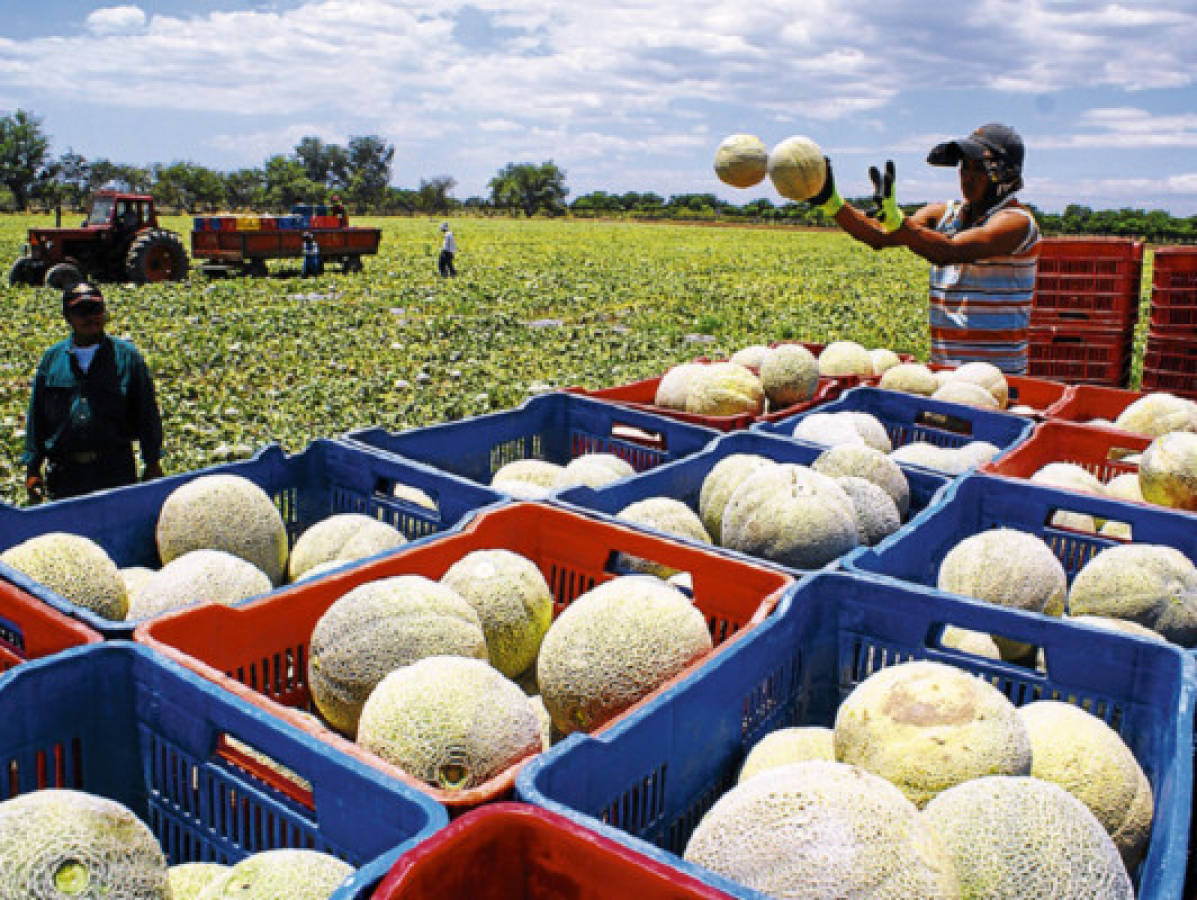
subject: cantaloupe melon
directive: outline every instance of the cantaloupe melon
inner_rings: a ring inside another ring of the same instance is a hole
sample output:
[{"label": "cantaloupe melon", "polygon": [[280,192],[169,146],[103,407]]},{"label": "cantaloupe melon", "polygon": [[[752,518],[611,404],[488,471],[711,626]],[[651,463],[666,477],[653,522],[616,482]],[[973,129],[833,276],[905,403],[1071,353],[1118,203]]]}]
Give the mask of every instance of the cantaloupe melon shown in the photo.
[{"label": "cantaloupe melon", "polygon": [[133,900],[171,900],[166,859],[152,831],[130,809],[113,800],[77,790],[43,789],[0,802],[0,898],[19,900],[47,898],[57,900],[75,897],[118,897]]},{"label": "cantaloupe melon", "polygon": [[147,578],[130,600],[128,615],[129,620],[138,620],[154,616],[195,603],[217,603],[227,605],[269,592],[273,586],[264,572],[242,558],[217,550],[193,550],[175,559]]},{"label": "cantaloupe melon", "polygon": [[[1013,529],[997,528],[969,536],[958,543],[945,554],[938,571],[937,586],[943,590],[999,605],[1058,617],[1063,615],[1067,593],[1067,575],[1062,565],[1048,546],[1035,535]],[[994,639],[1006,660],[1020,660],[1032,650],[1028,645],[995,634]]]},{"label": "cantaloupe melon", "polygon": [[595,587],[576,599],[557,617],[543,641],[537,664],[537,681],[555,727],[563,734],[592,730],[606,723],[711,650],[713,644],[703,614],[679,591],[654,576],[621,576]]},{"label": "cantaloupe melon", "polygon": [[800,344],[781,344],[768,351],[759,366],[759,377],[771,410],[777,410],[808,401],[813,397],[818,384],[819,373],[816,359],[812,353]]},{"label": "cantaloupe melon", "polygon": [[480,619],[491,665],[509,678],[516,677],[533,665],[541,642],[552,620],[553,596],[541,570],[530,560],[507,549],[473,550],[453,564],[442,577],[442,583],[457,593],[473,607]]},{"label": "cantaloupe melon", "polygon": [[1113,839],[1128,870],[1133,871],[1147,849],[1153,814],[1153,801],[1151,788],[1133,753],[1120,736],[1102,720],[1075,705],[1045,699],[1025,705],[1017,711],[1027,729],[1032,748],[1032,775],[1059,785],[1086,805]]},{"label": "cantaloupe melon", "polygon": [[834,728],[836,758],[886,778],[921,808],[940,792],[974,778],[991,774],[1028,775],[1031,765],[1031,747],[1026,728],[1009,699],[990,684],[959,668],[931,661],[915,661],[882,668],[858,684],[838,708]]},{"label": "cantaloupe melon", "polygon": [[49,532],[34,537],[12,547],[0,554],[0,561],[52,590],[68,600],[105,618],[116,620],[124,619],[129,608],[125,584],[115,564],[104,549],[88,538],[63,532]]},{"label": "cantaloupe melon", "polygon": [[958,876],[964,900],[1026,900],[1033,897],[1098,898],[1105,900],[1133,900],[1133,886],[1113,841],[1085,805],[1059,786],[1034,777],[988,776],[968,781],[938,795],[926,808],[922,817],[947,844]]},{"label": "cantaloupe melon", "polygon": [[883,779],[855,767],[827,761],[811,761],[771,769],[738,785],[718,799],[693,832],[685,849],[685,859],[768,896],[804,900],[839,897],[857,900],[888,900],[917,897],[921,900],[955,900],[960,897],[957,878],[945,845],[898,790]]},{"label": "cantaloupe melon", "polygon": [[353,868],[346,863],[325,853],[302,849],[276,849],[256,853],[237,863],[226,873],[210,883],[200,895],[201,900],[326,900],[347,876],[353,873]]},{"label": "cantaloupe melon", "polygon": [[362,705],[379,682],[393,670],[432,655],[459,655],[486,660],[488,655],[481,619],[471,605],[455,591],[423,576],[402,574],[362,584],[336,600],[318,620],[310,638],[308,672],[311,695],[320,713],[332,727],[348,735],[355,734]]},{"label": "cantaloupe melon", "polygon": [[404,535],[391,525],[360,513],[342,513],[329,516],[311,525],[300,535],[292,549],[288,562],[288,574],[291,581],[296,580],[314,566],[331,561],[345,562],[369,556],[407,543]]},{"label": "cantaloupe melon", "polygon": [[288,554],[288,539],[281,515],[265,491],[255,483],[240,476],[222,473],[200,476],[176,488],[168,497],[160,510],[156,531],[159,556],[164,564],[194,549],[222,550],[249,561],[267,574],[274,586],[282,582]]},{"label": "cantaloupe melon", "polygon": [[723,139],[716,150],[714,168],[719,179],[725,183],[738,188],[748,188],[763,180],[768,170],[768,152],[763,142],[757,136],[745,134],[733,134]]},{"label": "cantaloupe melon", "polygon": [[753,473],[738,485],[727,502],[722,519],[722,546],[797,568],[820,568],[857,546],[857,528],[854,505],[843,489],[830,478],[805,467],[791,464],[776,464]]},{"label": "cantaloupe melon", "polygon": [[746,757],[738,778],[738,784],[769,770],[796,763],[820,760],[835,762],[833,730],[819,726],[799,726],[778,729],[768,734],[754,745]]},{"label": "cantaloupe melon", "polygon": [[542,749],[541,727],[524,691],[484,661],[456,656],[432,656],[393,671],[375,688],[362,709],[357,738],[358,744],[427,784],[445,790],[467,790],[486,782],[520,760]]}]

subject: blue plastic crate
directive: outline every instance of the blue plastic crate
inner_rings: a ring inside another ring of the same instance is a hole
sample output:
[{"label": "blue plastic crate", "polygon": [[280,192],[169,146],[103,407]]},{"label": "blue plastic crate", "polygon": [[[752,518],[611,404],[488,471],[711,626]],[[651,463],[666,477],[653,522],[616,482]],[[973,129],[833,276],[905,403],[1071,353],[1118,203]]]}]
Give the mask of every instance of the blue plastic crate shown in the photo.
[{"label": "blue plastic crate", "polygon": [[[760,432],[742,431],[722,436],[702,451],[600,489],[583,486],[561,491],[554,499],[561,504],[587,512],[614,517],[629,504],[652,497],[667,497],[685,502],[696,514],[703,481],[714,466],[724,458],[737,453],[760,455],[780,463],[793,463],[808,466],[827,448]],[[910,488],[910,517],[935,504],[949,483],[949,477],[916,467],[902,465]],[[763,560],[723,548],[724,553],[758,563]],[[676,540],[686,540],[673,535],[661,535]]]},{"label": "blue plastic crate", "polygon": [[998,459],[1029,436],[1034,426],[1033,422],[1021,416],[936,400],[926,397],[869,387],[858,387],[847,392],[838,399],[809,412],[775,422],[755,424],[752,429],[789,437],[801,419],[811,414],[856,411],[869,413],[876,417],[886,429],[894,448],[918,441],[926,442],[942,447],[959,447],[972,441],[986,441],[999,447]]},{"label": "blue plastic crate", "polygon": [[[1193,707],[1196,684],[1193,659],[1164,644],[1001,608],[977,606],[922,587],[846,573],[817,573],[805,579],[776,615],[730,651],[600,736],[574,735],[530,763],[517,780],[517,792],[524,799],[568,817],[741,898],[763,897],[680,858],[688,839],[703,815],[734,782],[748,750],[770,730],[802,724],[832,726],[839,704],[858,682],[885,666],[918,658],[934,659],[983,676],[1019,705],[1041,699],[1058,699],[1083,706],[1116,729],[1131,748],[1153,787],[1156,807],[1149,851],[1135,875],[1140,900],[1174,900],[1181,897],[1191,808]],[[1045,674],[942,647],[940,640],[945,625],[1006,635],[1044,648]]]},{"label": "blue plastic crate", "polygon": [[1047,543],[1065,568],[1069,581],[1101,550],[1127,543],[1113,538],[1051,525],[1057,512],[1075,512],[1131,525],[1133,542],[1170,545],[1197,561],[1197,532],[1188,517],[1157,506],[1111,499],[973,472],[952,484],[937,507],[919,516],[906,533],[893,535],[871,548],[860,548],[845,558],[843,568],[853,571],[875,574],[932,587],[936,586],[939,567],[945,555],[959,542],[972,535],[1000,526],[1032,533]]},{"label": "blue plastic crate", "polygon": [[[365,897],[400,855],[448,823],[447,810],[424,795],[344,755],[332,753],[317,740],[278,721],[145,648],[121,640],[75,649],[22,665],[0,677],[0,765],[4,772],[0,800],[43,788],[66,788],[86,791],[124,803],[153,829],[171,864],[199,861],[232,863],[252,853],[283,847],[310,848],[342,858],[360,870],[331,896],[337,900]],[[290,772],[281,774],[244,753],[245,746],[264,754]]]},{"label": "blue plastic crate", "polygon": [[642,471],[699,451],[719,435],[715,430],[567,393],[561,392],[536,396],[515,409],[395,433],[374,427],[346,434],[347,440],[408,459],[415,460],[487,485],[497,471],[509,462],[532,458],[563,465],[584,453],[611,453],[627,461],[636,471]]},{"label": "blue plastic crate", "polygon": [[[27,508],[0,507],[0,551],[45,532],[66,531],[89,537],[106,550],[118,567],[138,566],[159,567],[155,533],[159,510],[171,492],[188,481],[206,474],[236,474],[257,483],[273,498],[282,515],[291,544],[308,527],[334,513],[359,512],[390,523],[412,540],[454,529],[483,507],[505,502],[504,495],[414,462],[396,459],[338,441],[315,440],[303,452],[288,456],[275,444],[262,449],[252,459],[212,467],[134,485]],[[2,563],[0,576],[110,637],[129,637],[138,622],[108,620],[80,607]],[[396,483],[416,487],[428,494],[439,507],[434,511],[391,496]]]}]

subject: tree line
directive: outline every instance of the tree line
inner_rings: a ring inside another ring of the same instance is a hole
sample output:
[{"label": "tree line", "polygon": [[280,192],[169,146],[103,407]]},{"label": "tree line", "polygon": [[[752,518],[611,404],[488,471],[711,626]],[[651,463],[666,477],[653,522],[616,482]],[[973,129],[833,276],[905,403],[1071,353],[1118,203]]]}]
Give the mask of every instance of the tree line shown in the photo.
[{"label": "tree line", "polygon": [[[0,182],[8,193],[0,192],[0,206],[16,210],[84,207],[92,190],[115,183],[153,196],[161,207],[191,214],[229,210],[285,211],[298,202],[323,202],[337,193],[355,214],[443,214],[465,209],[474,213],[747,222],[815,226],[832,224],[805,203],[775,204],[765,196],[737,206],[711,193],[675,194],[667,197],[651,192],[610,193],[599,189],[567,201],[566,173],[552,161],[506,163],[488,183],[488,194],[460,199],[451,194],[458,182],[448,174],[420,180],[414,189],[392,185],[394,146],[378,135],[351,136],[344,146],[307,135],[289,152],[269,156],[261,166],[222,172],[189,161],[139,166],[87,158],[71,149],[54,157],[40,118],[22,108],[10,115],[0,116]],[[1070,205],[1061,213],[1047,213],[1030,206],[1044,233],[1124,235],[1171,241],[1197,241],[1197,216],[1176,217],[1163,210],[1094,210],[1084,205]],[[855,203],[866,204],[868,198],[856,198]],[[911,212],[923,204],[905,206]]]}]

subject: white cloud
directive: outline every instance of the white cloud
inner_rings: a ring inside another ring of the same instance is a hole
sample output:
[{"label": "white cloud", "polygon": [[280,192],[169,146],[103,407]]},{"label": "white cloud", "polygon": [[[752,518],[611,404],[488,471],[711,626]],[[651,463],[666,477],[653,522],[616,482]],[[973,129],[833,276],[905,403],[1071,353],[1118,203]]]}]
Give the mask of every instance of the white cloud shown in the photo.
[{"label": "white cloud", "polygon": [[[208,134],[187,133],[175,157],[206,146],[249,165],[293,145],[299,136],[379,132],[396,145],[404,173],[428,165],[457,172],[456,165],[551,157],[567,168],[605,173],[678,171],[673,164],[689,153],[695,179],[709,176],[707,154],[723,129],[758,131],[767,143],[793,133],[824,135],[845,154],[861,144],[920,160],[933,143],[977,123],[960,121],[974,102],[997,117],[1026,103],[1024,95],[1107,92],[1111,101],[1080,116],[1059,108],[1024,135],[1033,149],[1193,147],[1197,128],[1190,115],[1160,115],[1151,96],[1128,101],[1127,91],[1180,92],[1191,100],[1197,69],[1197,11],[1190,0],[1154,0],[1151,5],[1103,0],[976,0],[965,10],[942,2],[853,0],[761,0],[729,6],[724,0],[612,0],[603,4],[546,4],[537,0],[308,0],[301,5],[213,12],[197,1],[192,15],[145,14],[137,5],[107,6],[90,13],[81,31],[22,41],[0,39],[0,96],[21,97],[27,107],[124,107],[151,120],[162,110],[216,124]],[[50,133],[66,138],[61,124],[48,122]],[[86,154],[86,136],[68,136]]]},{"label": "white cloud", "polygon": [[94,34],[100,36],[129,34],[143,30],[146,24],[147,16],[141,8],[131,5],[119,5],[121,6],[102,7],[91,12],[86,19],[87,28]]}]

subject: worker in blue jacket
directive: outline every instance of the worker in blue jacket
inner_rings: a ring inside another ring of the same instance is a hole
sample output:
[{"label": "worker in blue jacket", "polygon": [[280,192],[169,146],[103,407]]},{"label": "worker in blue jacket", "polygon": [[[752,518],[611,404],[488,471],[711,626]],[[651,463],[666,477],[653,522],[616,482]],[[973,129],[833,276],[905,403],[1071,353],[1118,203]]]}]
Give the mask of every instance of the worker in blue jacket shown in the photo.
[{"label": "worker in blue jacket", "polygon": [[132,442],[137,441],[144,464],[143,481],[161,477],[162,426],[152,377],[139,351],[129,342],[106,335],[107,311],[101,291],[85,281],[63,291],[62,312],[71,328],[71,336],[47,349],[36,370],[27,417],[25,449],[19,460],[27,467],[26,487],[31,502],[70,497],[137,482]]}]

